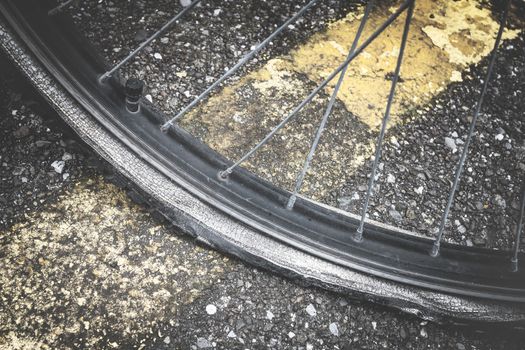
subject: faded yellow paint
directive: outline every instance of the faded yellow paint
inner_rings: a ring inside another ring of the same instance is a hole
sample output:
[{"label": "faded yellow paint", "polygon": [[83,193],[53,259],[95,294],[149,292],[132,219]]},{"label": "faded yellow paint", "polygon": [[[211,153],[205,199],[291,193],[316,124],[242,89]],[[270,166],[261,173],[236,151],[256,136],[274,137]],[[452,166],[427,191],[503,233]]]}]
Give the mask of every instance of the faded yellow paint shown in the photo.
[{"label": "faded yellow paint", "polygon": [[[363,14],[363,7],[342,19],[332,23],[323,31],[314,35],[305,43],[293,49],[286,55],[270,59],[260,68],[217,93],[183,120],[182,124],[214,149],[231,159],[236,159],[250,148],[278,123],[321,81],[345,60]],[[422,0],[417,2],[401,75],[392,110],[391,127],[400,121],[400,115],[423,106],[452,82],[460,82],[469,65],[477,63],[490,52],[499,24],[492,17],[490,10],[483,7],[476,0]],[[374,138],[357,138],[356,128],[363,124],[375,131],[381,123],[391,83],[388,77],[394,70],[398,55],[401,35],[405,21],[403,14],[363,52],[350,66],[346,78],[337,98],[351,114],[340,112],[331,116],[331,122],[345,129],[334,131],[329,123],[315,157],[318,167],[311,165],[317,176],[306,180],[303,193],[316,198],[345,182],[345,175],[350,173],[373,153]],[[300,122],[292,123],[284,129],[252,159],[244,164],[248,169],[288,189],[300,168],[327,101],[327,93],[331,93],[336,80],[298,116]],[[379,5],[371,14],[361,41],[368,36],[397,8]],[[520,30],[508,30],[504,35],[505,39],[515,38]],[[353,124],[344,124],[343,119],[355,120]]]},{"label": "faded yellow paint", "polygon": [[116,339],[127,339],[138,343],[145,338],[144,329],[158,329],[161,324],[173,324],[179,306],[190,303],[200,295],[203,289],[210,285],[232,267],[227,258],[213,251],[205,250],[182,238],[151,220],[146,212],[131,202],[125,192],[96,178],[81,182],[45,210],[29,215],[26,222],[16,225],[6,232],[0,232],[1,249],[3,254],[0,266],[0,297],[11,311],[0,313],[0,324],[16,329],[32,322],[52,310],[58,315],[45,321],[45,327],[36,326],[35,336],[11,332],[0,337],[0,349],[5,344],[14,344],[23,349],[38,349],[42,339],[47,344],[55,344],[64,336],[79,337],[78,332],[84,337],[87,348],[106,348],[104,340],[88,330],[110,330]]},{"label": "faded yellow paint", "polygon": [[[446,0],[432,1],[428,0],[417,2],[411,27],[401,75],[403,80],[399,85],[392,110],[394,124],[398,115],[411,108],[427,102],[452,81],[461,81],[461,72],[471,64],[477,63],[491,51],[499,25],[492,17],[490,10],[481,7],[478,1],[468,0],[452,1]],[[390,81],[384,78],[395,69],[404,22],[402,15],[350,65],[348,73],[338,96],[345,104],[347,108],[373,129],[380,125],[390,87]],[[326,31],[313,36],[309,41],[292,52],[287,68],[299,73],[305,74],[314,81],[319,81],[326,77],[345,59],[359,25],[361,15],[349,14],[346,18],[331,24]],[[368,37],[396,8],[384,8],[378,10],[371,15],[362,38]],[[504,39],[517,37],[519,30],[510,30],[505,32]]]}]

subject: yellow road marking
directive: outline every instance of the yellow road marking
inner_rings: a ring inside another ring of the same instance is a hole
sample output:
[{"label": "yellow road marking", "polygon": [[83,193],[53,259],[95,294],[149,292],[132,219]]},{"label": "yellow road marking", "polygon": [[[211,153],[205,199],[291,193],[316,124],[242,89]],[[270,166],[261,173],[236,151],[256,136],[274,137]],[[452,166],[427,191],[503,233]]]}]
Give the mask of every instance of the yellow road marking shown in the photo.
[{"label": "yellow road marking", "polygon": [[[326,30],[314,35],[306,42],[285,55],[268,60],[265,65],[215,94],[182,121],[183,125],[220,153],[231,159],[236,159],[250,148],[278,123],[311,91],[314,86],[333,71],[345,58],[351,45],[363,12],[362,8],[327,26]],[[422,0],[417,2],[401,76],[392,110],[391,127],[400,121],[399,115],[411,110],[421,108],[451,83],[460,81],[470,65],[477,63],[490,53],[499,25],[489,10],[474,0]],[[353,119],[349,114],[334,113],[322,139],[312,167],[317,173],[316,177],[305,182],[304,192],[317,197],[345,182],[346,174],[350,173],[373,153],[374,139],[355,137],[359,122],[376,131],[380,125],[391,83],[387,78],[394,69],[398,55],[401,34],[405,16],[401,16],[364,51],[351,65],[337,99],[358,119]],[[301,116],[301,122],[287,127],[267,146],[259,151],[258,155],[245,164],[247,168],[289,189],[302,163],[316,126],[326,105],[326,95],[316,98]],[[371,15],[363,37],[367,37],[376,28],[394,11],[395,7],[378,6]],[[506,30],[503,39],[513,39],[519,34],[519,30]],[[356,122],[351,125],[345,124],[342,120],[349,117]],[[334,124],[346,130],[333,130]],[[331,92],[335,81],[326,89]]]}]

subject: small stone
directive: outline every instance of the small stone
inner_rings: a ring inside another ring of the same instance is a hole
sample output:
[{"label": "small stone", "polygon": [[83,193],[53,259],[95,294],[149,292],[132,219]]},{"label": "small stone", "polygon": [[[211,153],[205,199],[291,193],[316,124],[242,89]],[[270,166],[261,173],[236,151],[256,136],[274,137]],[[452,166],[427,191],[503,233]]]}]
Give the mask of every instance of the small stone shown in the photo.
[{"label": "small stone", "polygon": [[317,314],[317,312],[313,304],[309,304],[306,308],[306,312],[312,317],[316,316]]},{"label": "small stone", "polygon": [[375,331],[377,328],[377,322],[373,321],[371,323],[372,325],[372,327]]},{"label": "small stone", "polygon": [[267,310],[266,313],[266,317],[268,320],[272,320],[274,318],[274,314],[271,311]]},{"label": "small stone", "polygon": [[215,9],[213,13],[213,16],[217,16],[223,11],[220,9]]},{"label": "small stone", "polygon": [[150,94],[146,94],[145,96],[146,100],[147,100],[151,103],[153,102],[152,97]]},{"label": "small stone", "polygon": [[495,204],[502,208],[506,208],[506,202],[504,198],[501,195],[497,194],[494,198]]},{"label": "small stone", "polygon": [[314,348],[312,344],[308,343],[306,345],[306,350],[313,350]]},{"label": "small stone", "polygon": [[458,138],[458,133],[455,131],[451,133],[451,136],[454,138]]},{"label": "small stone", "polygon": [[486,244],[486,240],[484,238],[478,237],[474,237],[473,241],[474,245],[479,246],[485,246]]},{"label": "small stone", "polygon": [[337,336],[339,336],[339,331],[338,327],[336,323],[332,323],[329,325],[329,329],[332,335]]},{"label": "small stone", "polygon": [[50,141],[42,140],[37,140],[36,142],[35,140],[35,145],[39,148],[45,147],[51,144],[51,142]]},{"label": "small stone", "polygon": [[170,337],[168,336],[166,336],[163,341],[165,344],[170,344]]},{"label": "small stone", "polygon": [[197,347],[200,348],[211,348],[212,346],[212,345],[207,339],[200,337],[197,340]]},{"label": "small stone", "polygon": [[18,139],[23,138],[29,135],[30,133],[30,129],[26,126],[25,125],[21,127],[13,132],[14,137]]},{"label": "small stone", "polygon": [[457,147],[454,139],[447,137],[445,137],[445,145],[449,148],[454,152],[457,150]]},{"label": "small stone", "polygon": [[73,159],[73,156],[70,154],[66,152],[66,153],[63,154],[62,159],[64,161],[68,161]]},{"label": "small stone", "polygon": [[159,53],[154,53],[154,58],[158,60],[162,60],[162,55]]},{"label": "small stone", "polygon": [[59,174],[61,174],[64,168],[65,164],[65,162],[61,160],[57,161],[54,161],[51,165],[52,168]]},{"label": "small stone", "polygon": [[216,314],[217,310],[217,307],[215,305],[211,304],[210,304],[206,306],[206,311],[208,315],[212,315]]},{"label": "small stone", "polygon": [[421,328],[420,333],[420,334],[423,338],[427,338],[428,336],[428,334],[425,328]]},{"label": "small stone", "polygon": [[462,234],[466,233],[467,230],[465,226],[461,225],[458,227],[458,231]]},{"label": "small stone", "polygon": [[181,6],[186,7],[190,5],[191,4],[191,0],[180,0],[180,2]]},{"label": "small stone", "polygon": [[288,334],[288,337],[291,339],[295,337],[295,333],[290,331]]},{"label": "small stone", "polygon": [[402,221],[402,216],[397,210],[393,209],[392,208],[389,212],[390,216],[397,222],[398,222]]},{"label": "small stone", "polygon": [[231,330],[227,335],[228,338],[236,338],[237,336],[233,330]]},{"label": "small stone", "polygon": [[388,174],[387,177],[387,183],[394,183],[395,181],[396,180],[394,175],[390,174]]},{"label": "small stone", "polygon": [[403,326],[400,330],[400,335],[402,339],[406,339],[407,335],[405,330]]},{"label": "small stone", "polygon": [[167,44],[169,43],[169,39],[168,37],[164,37],[160,39],[161,43],[163,44]]},{"label": "small stone", "polygon": [[17,167],[13,170],[12,174],[16,176],[20,176],[19,175],[23,174],[24,170],[24,168],[22,167]]},{"label": "small stone", "polygon": [[409,208],[408,210],[407,208],[406,214],[405,214],[407,218],[407,219],[412,220],[414,220],[417,216],[415,211]]},{"label": "small stone", "polygon": [[464,350],[466,349],[464,345],[461,343],[457,343],[456,346],[458,350]]},{"label": "small stone", "polygon": [[424,188],[423,186],[419,186],[419,187],[414,189],[415,193],[419,194],[420,196],[423,192]]},{"label": "small stone", "polygon": [[502,134],[497,134],[495,137],[496,140],[498,141],[502,141],[504,139],[504,135]]}]

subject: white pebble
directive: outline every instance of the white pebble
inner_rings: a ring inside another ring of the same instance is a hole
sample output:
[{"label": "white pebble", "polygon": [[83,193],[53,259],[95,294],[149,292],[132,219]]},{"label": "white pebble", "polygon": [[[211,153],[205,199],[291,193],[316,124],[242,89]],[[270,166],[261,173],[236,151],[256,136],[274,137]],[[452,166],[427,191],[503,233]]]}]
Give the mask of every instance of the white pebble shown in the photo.
[{"label": "white pebble", "polygon": [[395,176],[391,174],[388,174],[387,177],[387,183],[394,183],[395,181]]},{"label": "white pebble", "polygon": [[58,161],[54,161],[51,165],[52,167],[57,173],[61,174],[64,168],[65,164],[65,162],[61,160],[56,160]]},{"label": "white pebble", "polygon": [[449,148],[454,152],[458,149],[457,148],[455,140],[451,138],[447,137],[445,137],[445,145]]},{"label": "white pebble", "polygon": [[231,330],[227,335],[228,338],[236,338],[237,336],[233,330]]},{"label": "white pebble", "polygon": [[290,333],[289,331],[288,336],[290,339],[295,337],[295,333],[291,332]]},{"label": "white pebble", "polygon": [[216,314],[217,310],[216,306],[212,304],[210,304],[206,306],[206,311],[208,315],[212,315]]},{"label": "white pebble", "polygon": [[428,334],[425,328],[422,328],[420,332],[420,334],[423,338],[427,338],[428,336]]},{"label": "white pebble", "polygon": [[162,55],[159,53],[155,53],[154,56],[154,58],[158,60],[162,60]]},{"label": "white pebble", "polygon": [[271,311],[267,310],[266,313],[266,317],[268,320],[272,320],[274,318],[274,314]]},{"label": "white pebble", "polygon": [[497,134],[495,137],[496,140],[498,141],[502,141],[504,139],[504,135],[502,134]]},{"label": "white pebble", "polygon": [[317,314],[317,312],[314,306],[312,305],[314,304],[309,304],[306,308],[306,312],[312,317],[316,316]]},{"label": "white pebble", "polygon": [[213,13],[213,16],[217,16],[223,11],[220,9],[215,9]]},{"label": "white pebble", "polygon": [[329,329],[331,333],[335,336],[339,336],[339,332],[338,327],[336,323],[332,323],[329,325]]},{"label": "white pebble", "polygon": [[70,154],[66,152],[65,152],[62,157],[63,162],[64,161],[68,161],[74,158],[73,157],[71,154]]}]

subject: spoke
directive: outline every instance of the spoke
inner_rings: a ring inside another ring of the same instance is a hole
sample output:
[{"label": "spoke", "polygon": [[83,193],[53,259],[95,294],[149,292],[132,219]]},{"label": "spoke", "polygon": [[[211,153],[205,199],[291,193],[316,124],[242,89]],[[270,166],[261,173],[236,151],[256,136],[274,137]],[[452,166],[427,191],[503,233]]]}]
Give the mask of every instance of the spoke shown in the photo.
[{"label": "spoke", "polygon": [[494,45],[486,75],[484,81],[482,91],[477,102],[477,105],[470,125],[468,134],[456,171],[452,187],[449,193],[448,201],[446,207],[442,216],[438,232],[429,255],[434,257],[438,256],[441,242],[444,232],[445,225],[447,221],[448,217],[461,176],[463,168],[467,158],[470,143],[474,134],[476,125],[489,82],[491,77],[497,54],[497,50],[499,46],[508,15],[509,8],[512,0],[507,0],[501,21],[501,22]]},{"label": "spoke", "polygon": [[67,0],[49,11],[48,10],[48,15],[51,16],[52,16],[60,12],[65,8],[69,6],[74,0]]},{"label": "spoke", "polygon": [[236,167],[240,165],[253,155],[255,152],[263,146],[281,129],[294,117],[301,111],[303,107],[309,103],[316,95],[348,65],[363,51],[396,19],[405,11],[412,0],[406,0],[389,18],[366,39],[355,51],[309,94],[300,104],[295,107],[293,111],[289,114],[277,125],[256,145],[235,162],[235,163],[223,171],[220,172],[220,177],[225,178],[230,174],[231,174]]},{"label": "spoke", "polygon": [[519,248],[522,234],[523,230],[525,213],[525,185],[524,183],[522,190],[520,210],[519,218],[518,223],[516,230],[515,240],[514,244],[513,253],[511,259],[511,271],[517,272],[519,267],[518,264],[519,263],[518,258]]},{"label": "spoke", "polygon": [[378,165],[381,154],[383,141],[387,126],[390,116],[391,108],[395,94],[397,83],[399,79],[400,71],[406,46],[410,26],[413,15],[415,0],[411,0],[410,3],[407,14],[403,32],[396,66],[393,78],[384,116],[382,122],[380,133],[377,142],[375,154],[370,177],[368,185],[367,192],[362,210],[360,222],[359,226],[354,237],[355,241],[361,241],[363,234],[364,224],[369,204],[369,202],[373,189]]},{"label": "spoke", "polygon": [[102,75],[100,79],[102,82],[111,76],[124,65],[132,59],[154,40],[167,31],[170,27],[198,4],[202,0],[195,0],[186,7],[165,24],[157,31],[147,39],[143,42],[134,50],[111,69]]},{"label": "spoke", "polygon": [[[349,65],[345,65],[340,73],[339,78],[330,99],[322,119],[320,123],[303,166],[302,170],[297,176],[294,190],[287,203],[287,209],[291,210],[296,202],[297,196],[314,155],[320,139],[332,110],[339,91],[341,87]],[[364,14],[357,32],[348,54],[347,59],[353,55],[361,36],[368,18],[370,11],[374,1],[370,0],[367,5]]]},{"label": "spoke", "polygon": [[179,113],[164,124],[162,126],[160,130],[167,131],[172,124],[183,116],[191,109],[207,96],[219,85],[227,79],[240,68],[250,60],[261,50],[265,47],[278,35],[299,18],[311,7],[318,1],[316,0],[310,0],[310,2],[300,9],[295,15],[291,17],[283,24],[268,36],[264,41],[259,44],[251,51],[244,56],[230,69],[183,109]]}]

